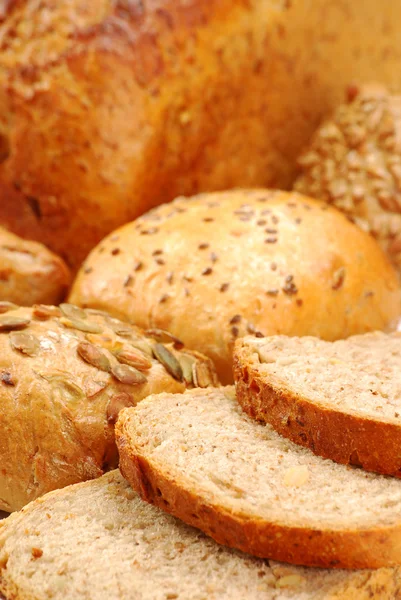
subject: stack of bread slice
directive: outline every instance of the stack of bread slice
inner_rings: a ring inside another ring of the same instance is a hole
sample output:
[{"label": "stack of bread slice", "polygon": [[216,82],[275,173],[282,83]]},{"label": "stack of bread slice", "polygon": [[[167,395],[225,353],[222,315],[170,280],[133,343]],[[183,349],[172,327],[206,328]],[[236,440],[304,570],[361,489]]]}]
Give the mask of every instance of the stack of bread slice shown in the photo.
[{"label": "stack of bread slice", "polygon": [[401,334],[358,335],[341,342],[323,342],[314,338],[248,337],[237,342],[234,360],[236,387],[194,389],[178,395],[168,393],[156,394],[121,412],[115,429],[122,476],[117,470],[95,480],[45,495],[5,521],[0,527],[0,590],[7,600],[22,600],[72,597],[82,599],[204,600],[208,599],[327,600],[379,598],[389,600],[401,597],[401,486],[398,463],[396,442],[399,431],[397,405],[401,403],[401,385],[397,374],[401,363]]},{"label": "stack of bread slice", "polygon": [[175,397],[164,394],[147,399],[134,409],[124,410],[118,422],[116,436],[120,451],[120,467],[123,474],[143,498],[204,531],[218,542],[261,557],[312,566],[354,568],[372,568],[397,564],[401,559],[401,482],[395,478],[388,478],[353,467],[348,468],[318,456],[278,435],[271,426],[259,424],[244,414],[236,399],[233,387],[217,390],[196,391]]}]

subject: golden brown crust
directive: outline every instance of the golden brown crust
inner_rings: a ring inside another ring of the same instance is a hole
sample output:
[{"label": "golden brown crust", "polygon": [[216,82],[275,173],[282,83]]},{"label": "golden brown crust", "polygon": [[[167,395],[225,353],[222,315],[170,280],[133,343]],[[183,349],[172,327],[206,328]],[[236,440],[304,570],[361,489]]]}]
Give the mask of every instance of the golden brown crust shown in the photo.
[{"label": "golden brown crust", "polygon": [[[163,336],[158,331],[156,338],[146,337],[141,330],[102,314],[86,312],[70,305],[61,305],[61,309],[43,306],[12,309],[0,315],[0,391],[1,411],[0,460],[2,467],[0,474],[0,509],[12,511],[50,490],[95,477],[117,464],[117,452],[114,441],[114,425],[121,407],[134,405],[149,394],[169,390],[176,394],[196,385],[216,385],[215,373],[210,361],[198,354],[185,350],[176,350],[173,343],[162,343]],[[197,368],[202,368],[203,380],[195,383]],[[184,354],[191,371],[180,366]],[[155,358],[155,347],[160,358]]]},{"label": "golden brown crust", "polygon": [[344,531],[328,530],[314,530],[307,527],[289,527],[283,523],[274,523],[227,511],[223,507],[214,505],[200,498],[193,492],[180,485],[180,481],[166,475],[141,454],[140,445],[136,446],[126,430],[126,423],[129,419],[129,410],[121,415],[116,427],[116,439],[120,454],[120,469],[123,475],[144,500],[157,506],[187,523],[200,529],[220,544],[236,548],[256,556],[290,563],[316,567],[357,569],[386,567],[399,564],[401,545],[401,527],[386,527],[367,530]]},{"label": "golden brown crust", "polygon": [[332,208],[295,193],[256,189],[205,194],[163,205],[110,235],[89,255],[72,288],[71,299],[75,304],[104,308],[143,327],[161,327],[182,338],[188,347],[196,348],[212,358],[223,382],[232,382],[232,352],[235,340],[246,335],[313,335],[330,340],[393,326],[400,314],[399,283],[395,272],[373,239]]},{"label": "golden brown crust", "polygon": [[290,3],[279,0],[142,0],[114,0],[84,1],[48,0],[39,4],[34,0],[11,2],[1,21],[0,70],[0,219],[22,236],[40,240],[77,267],[90,249],[108,232],[162,201],[201,190],[260,185],[289,186],[293,178],[294,160],[324,114],[340,101],[347,86],[355,79],[367,80],[377,76],[390,85],[398,85],[401,45],[396,24],[401,20],[401,8],[397,2],[382,4],[377,11],[377,0],[359,0],[347,5],[327,0],[315,0],[312,10],[301,2]]},{"label": "golden brown crust", "polygon": [[389,475],[401,477],[400,425],[347,413],[312,402],[291,390],[268,381],[263,377],[258,368],[258,359],[256,355],[251,355],[244,345],[239,340],[234,353],[234,377],[236,384],[236,393],[238,401],[248,415],[258,420],[271,424],[277,432],[301,446],[310,448],[315,454],[343,464],[349,464],[362,467],[367,470]]},{"label": "golden brown crust", "polygon": [[57,304],[63,300],[69,288],[71,277],[70,271],[62,259],[51,252],[41,244],[24,240],[0,227],[0,301],[7,301],[22,305],[30,306],[36,303]]}]

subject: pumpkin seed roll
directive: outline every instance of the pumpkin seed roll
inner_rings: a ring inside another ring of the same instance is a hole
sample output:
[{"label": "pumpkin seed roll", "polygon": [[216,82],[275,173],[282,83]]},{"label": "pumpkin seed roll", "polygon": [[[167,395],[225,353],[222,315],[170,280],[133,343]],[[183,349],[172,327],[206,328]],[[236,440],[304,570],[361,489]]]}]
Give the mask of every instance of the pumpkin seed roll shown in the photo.
[{"label": "pumpkin seed roll", "polygon": [[212,362],[200,354],[185,349],[179,339],[160,329],[143,331],[97,310],[84,310],[70,304],[56,306],[36,305],[32,308],[21,308],[3,301],[0,305],[0,399],[1,403],[0,430],[0,510],[13,511],[46,492],[76,482],[97,477],[119,463],[114,438],[114,424],[121,409],[135,404],[150,394],[165,391],[180,393],[187,388],[213,386],[218,384]]}]

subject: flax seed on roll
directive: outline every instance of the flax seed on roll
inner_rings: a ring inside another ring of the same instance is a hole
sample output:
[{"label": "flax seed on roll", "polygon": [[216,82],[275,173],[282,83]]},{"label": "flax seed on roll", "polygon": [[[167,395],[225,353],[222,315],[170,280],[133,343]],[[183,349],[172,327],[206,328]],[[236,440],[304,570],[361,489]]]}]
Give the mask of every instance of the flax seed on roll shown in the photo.
[{"label": "flax seed on roll", "polygon": [[261,190],[240,190],[199,195],[191,198],[179,198],[172,203],[161,206],[110,235],[92,252],[83,266],[72,289],[71,301],[82,306],[106,309],[145,328],[160,327],[178,336],[190,347],[195,347],[214,359],[221,378],[227,383],[232,378],[232,351],[235,340],[244,335],[313,335],[329,340],[373,330],[391,328],[400,313],[400,295],[397,275],[374,239],[350,222],[337,210],[297,193]]}]

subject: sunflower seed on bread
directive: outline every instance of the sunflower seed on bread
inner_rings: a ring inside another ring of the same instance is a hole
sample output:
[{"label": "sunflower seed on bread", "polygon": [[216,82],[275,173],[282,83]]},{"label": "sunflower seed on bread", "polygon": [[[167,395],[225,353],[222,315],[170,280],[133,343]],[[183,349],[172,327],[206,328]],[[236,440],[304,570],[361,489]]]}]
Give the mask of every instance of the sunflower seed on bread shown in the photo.
[{"label": "sunflower seed on bread", "polygon": [[299,175],[294,185],[295,190],[326,202],[338,208],[362,228],[374,236],[401,273],[401,96],[391,94],[384,86],[370,84],[360,87],[347,104],[341,104],[320,126],[315,133],[311,142],[298,159]]}]

